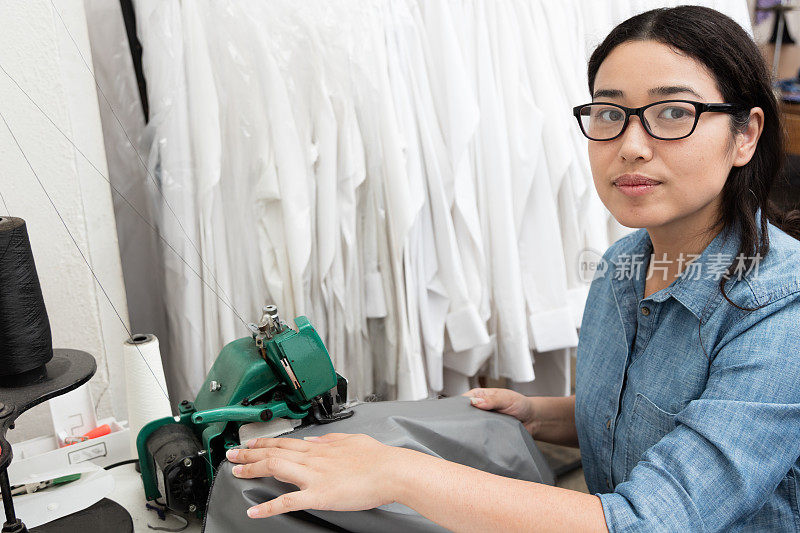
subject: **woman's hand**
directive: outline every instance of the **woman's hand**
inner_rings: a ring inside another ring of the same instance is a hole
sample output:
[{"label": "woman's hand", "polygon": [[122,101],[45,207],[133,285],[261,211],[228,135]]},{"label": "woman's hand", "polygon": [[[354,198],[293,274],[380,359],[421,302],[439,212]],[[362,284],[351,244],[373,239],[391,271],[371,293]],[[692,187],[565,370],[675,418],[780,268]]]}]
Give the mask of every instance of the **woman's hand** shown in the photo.
[{"label": "woman's hand", "polygon": [[280,481],[296,485],[301,490],[284,494],[272,500],[250,508],[247,515],[253,518],[263,518],[287,512],[308,509],[346,511],[369,509],[394,501],[392,474],[407,457],[408,450],[385,445],[371,437],[361,434],[332,433],[319,437],[308,437],[304,440],[289,438],[271,438],[255,439],[247,443],[248,449],[232,449],[227,452],[227,459],[236,464],[232,473],[239,478],[273,477]]},{"label": "woman's hand", "polygon": [[463,394],[471,399],[474,406],[484,410],[491,410],[510,415],[518,419],[535,439],[555,444],[574,447],[579,447],[574,413],[575,407],[575,395],[566,397],[545,397],[541,396],[527,397],[512,390],[500,388],[475,388]]},{"label": "woman's hand", "polygon": [[512,416],[518,419],[533,436],[536,425],[537,417],[535,412],[533,398],[527,397],[517,392],[508,389],[498,388],[475,388],[462,395],[469,397],[472,405],[483,410],[491,410]]}]

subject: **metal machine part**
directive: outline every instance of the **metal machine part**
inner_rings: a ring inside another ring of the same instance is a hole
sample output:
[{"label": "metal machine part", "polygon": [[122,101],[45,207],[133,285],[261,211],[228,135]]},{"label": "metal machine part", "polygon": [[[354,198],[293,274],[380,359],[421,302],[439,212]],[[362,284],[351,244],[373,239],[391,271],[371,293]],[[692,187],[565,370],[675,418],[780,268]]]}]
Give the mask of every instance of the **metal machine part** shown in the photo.
[{"label": "metal machine part", "polygon": [[205,506],[209,485],[205,474],[204,453],[198,439],[189,427],[179,423],[163,425],[153,432],[147,442],[148,457],[152,460],[157,479],[158,490],[165,499],[165,503],[169,508],[179,512],[193,512]]},{"label": "metal machine part", "polygon": [[268,305],[263,308],[264,317],[267,317],[267,326],[268,332],[272,335],[276,335],[282,331],[282,327],[280,319],[278,313],[276,305]]},{"label": "metal machine part", "polygon": [[[240,428],[245,425],[282,419],[299,421],[300,425],[321,424],[351,416],[353,412],[342,408],[347,399],[347,381],[336,373],[324,343],[306,317],[296,317],[294,329],[282,322],[275,306],[265,306],[259,323],[247,325],[252,335],[233,341],[222,349],[194,401],[183,400],[179,407],[179,416],[155,420],[144,426],[137,437],[137,449],[146,498],[151,500],[164,496],[169,507],[177,511],[203,513],[205,502],[199,495],[213,482],[216,468],[223,459],[227,450],[240,445]],[[191,459],[191,465],[182,464],[185,458]],[[176,456],[169,463],[165,460],[172,455]],[[290,428],[299,424],[291,422]],[[193,457],[203,457],[201,462]]]},{"label": "metal machine part", "polygon": [[312,414],[316,423],[320,424],[324,424],[348,418],[353,415],[353,410],[343,410],[342,407],[347,401],[347,380],[343,377],[338,375],[336,393],[330,393],[323,395],[315,400]]},{"label": "metal machine part", "polygon": [[249,324],[248,326],[256,343],[259,348],[263,348],[263,344],[265,340],[270,340],[276,335],[280,334],[284,330],[286,326],[282,324],[275,305],[267,305],[262,308],[262,315],[257,324]]}]

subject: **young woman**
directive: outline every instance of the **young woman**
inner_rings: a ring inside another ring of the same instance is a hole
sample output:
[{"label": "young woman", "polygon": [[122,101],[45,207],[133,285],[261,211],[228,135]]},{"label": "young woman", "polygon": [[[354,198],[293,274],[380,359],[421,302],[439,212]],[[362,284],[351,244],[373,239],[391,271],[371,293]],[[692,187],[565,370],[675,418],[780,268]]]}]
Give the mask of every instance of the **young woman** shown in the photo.
[{"label": "young woman", "polygon": [[592,55],[588,70],[592,103],[574,109],[579,125],[589,140],[589,157],[598,195],[621,224],[640,229],[611,245],[591,286],[581,328],[575,397],[532,399],[504,389],[476,389],[469,392],[474,406],[517,416],[536,439],[580,447],[589,494],[499,477],[410,450],[388,447],[365,435],[330,434],[313,441],[263,439],[229,456],[239,477],[275,476],[302,489],[250,509],[252,518],[303,509],[360,510],[397,501],[454,531],[531,530],[754,531],[800,530],[800,241],[798,216],[779,214],[767,200],[783,156],[779,114],[765,65],[753,41],[734,21],[710,8],[683,7],[650,11],[619,24]]}]

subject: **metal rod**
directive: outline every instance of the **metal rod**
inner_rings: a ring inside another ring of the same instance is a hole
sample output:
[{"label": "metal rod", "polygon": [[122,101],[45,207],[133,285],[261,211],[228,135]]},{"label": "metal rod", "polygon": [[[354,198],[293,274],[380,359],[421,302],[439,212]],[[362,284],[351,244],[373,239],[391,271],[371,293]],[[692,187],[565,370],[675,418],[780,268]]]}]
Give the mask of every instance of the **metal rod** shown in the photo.
[{"label": "metal rod", "polygon": [[17,521],[14,510],[10,485],[6,467],[0,470],[0,491],[2,491],[2,496],[6,519],[6,524],[13,524]]}]

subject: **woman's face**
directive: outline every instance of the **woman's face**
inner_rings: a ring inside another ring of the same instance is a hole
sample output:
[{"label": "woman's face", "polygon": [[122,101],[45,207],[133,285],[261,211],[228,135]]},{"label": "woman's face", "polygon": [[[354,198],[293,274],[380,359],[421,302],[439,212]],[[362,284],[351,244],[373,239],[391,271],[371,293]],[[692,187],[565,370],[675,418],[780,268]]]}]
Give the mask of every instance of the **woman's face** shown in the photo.
[{"label": "woman's face", "polygon": [[[616,219],[624,226],[653,228],[683,220],[691,220],[690,225],[711,223],[718,213],[721,191],[733,164],[740,163],[732,139],[729,114],[703,112],[694,131],[689,137],[678,140],[659,140],[649,136],[636,116],[632,116],[624,133],[612,141],[589,141],[589,157],[595,185],[601,200]],[[632,41],[617,46],[602,63],[595,78],[593,100],[616,103],[629,107],[638,107],[661,100],[680,99],[711,103],[724,102],[714,79],[703,64],[660,43],[652,41]],[[627,178],[647,177],[658,184],[648,186],[624,185]]]}]

